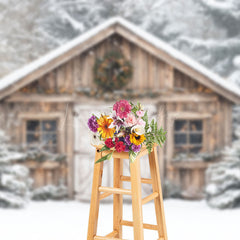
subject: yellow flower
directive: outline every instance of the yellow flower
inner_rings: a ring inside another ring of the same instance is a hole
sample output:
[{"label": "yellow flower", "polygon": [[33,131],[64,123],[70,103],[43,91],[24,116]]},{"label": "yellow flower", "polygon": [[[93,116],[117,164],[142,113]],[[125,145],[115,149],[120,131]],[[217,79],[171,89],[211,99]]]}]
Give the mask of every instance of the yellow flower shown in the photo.
[{"label": "yellow flower", "polygon": [[145,138],[146,139],[144,135],[143,134],[141,135],[137,135],[136,133],[132,133],[131,135],[130,133],[130,142],[136,145],[139,145],[144,142]]},{"label": "yellow flower", "polygon": [[115,131],[115,128],[109,128],[109,127],[113,121],[114,120],[105,115],[104,117],[103,115],[97,120],[98,126],[99,124],[98,130],[102,137],[102,138],[106,139],[104,138],[112,138]]}]

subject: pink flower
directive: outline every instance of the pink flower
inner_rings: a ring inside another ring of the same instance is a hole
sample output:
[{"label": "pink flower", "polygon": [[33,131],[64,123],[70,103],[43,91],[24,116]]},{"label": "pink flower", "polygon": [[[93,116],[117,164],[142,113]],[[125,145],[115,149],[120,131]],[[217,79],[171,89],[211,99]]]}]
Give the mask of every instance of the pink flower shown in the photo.
[{"label": "pink flower", "polygon": [[131,106],[127,100],[120,100],[114,104],[113,109],[114,110],[116,111],[116,115],[120,117],[121,118],[126,118],[128,114],[128,112],[129,114],[131,110]]},{"label": "pink flower", "polygon": [[136,112],[137,116],[139,117],[143,117],[145,113],[143,110],[140,110]]},{"label": "pink flower", "polygon": [[135,115],[133,113],[129,113],[127,116],[126,120],[125,121],[125,125],[128,127],[135,125],[137,122]]},{"label": "pink flower", "polygon": [[145,127],[146,123],[143,119],[139,118],[137,121],[137,124],[142,126]]}]

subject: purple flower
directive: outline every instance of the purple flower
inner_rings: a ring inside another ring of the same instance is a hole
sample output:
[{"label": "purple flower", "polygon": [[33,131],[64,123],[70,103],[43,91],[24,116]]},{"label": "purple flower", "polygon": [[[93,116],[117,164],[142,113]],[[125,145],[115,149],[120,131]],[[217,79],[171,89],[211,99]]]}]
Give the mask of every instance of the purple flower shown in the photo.
[{"label": "purple flower", "polygon": [[133,143],[132,148],[132,150],[135,152],[139,152],[141,148],[141,145],[134,145]]},{"label": "purple flower", "polygon": [[124,152],[129,152],[129,146],[125,145],[125,149]]},{"label": "purple flower", "polygon": [[113,124],[116,126],[121,127],[123,124],[123,120],[117,117],[118,116],[113,116],[113,120],[114,120]]},{"label": "purple flower", "polygon": [[91,116],[88,120],[88,125],[89,129],[93,132],[97,132],[97,130],[99,126],[97,122],[96,116],[92,115],[94,116]]},{"label": "purple flower", "polygon": [[125,142],[129,147],[131,145],[130,136],[128,134],[125,138]]}]

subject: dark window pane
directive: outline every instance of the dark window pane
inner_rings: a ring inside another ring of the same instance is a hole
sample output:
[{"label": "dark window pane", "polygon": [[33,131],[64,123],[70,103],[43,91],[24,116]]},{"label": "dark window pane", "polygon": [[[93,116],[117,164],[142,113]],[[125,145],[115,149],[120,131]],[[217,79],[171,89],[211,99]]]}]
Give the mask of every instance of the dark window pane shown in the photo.
[{"label": "dark window pane", "polygon": [[190,150],[191,153],[197,153],[201,152],[202,148],[201,146],[197,147],[191,147]]},{"label": "dark window pane", "polygon": [[185,134],[175,134],[175,136],[174,141],[176,145],[182,144],[186,144],[187,142],[187,135]]},{"label": "dark window pane", "polygon": [[57,121],[55,120],[44,120],[46,121],[42,121],[42,130],[45,131],[56,131],[57,127],[56,124],[57,126]]},{"label": "dark window pane", "polygon": [[52,133],[43,133],[42,138],[42,142],[44,145],[49,144],[49,145],[56,144],[57,142],[57,138],[56,134]]},{"label": "dark window pane", "polygon": [[31,120],[27,121],[27,131],[39,131],[39,121],[37,120]]},{"label": "dark window pane", "polygon": [[185,120],[175,120],[174,126],[175,125],[174,127],[175,131],[187,131],[187,121]]},{"label": "dark window pane", "polygon": [[39,143],[40,135],[38,132],[34,133],[33,134],[31,133],[27,134],[27,143],[30,144]]},{"label": "dark window pane", "polygon": [[193,131],[201,131],[202,129],[202,120],[193,120],[191,121],[190,122],[190,130]]},{"label": "dark window pane", "polygon": [[202,142],[202,134],[190,134],[190,143],[193,144],[201,144]]},{"label": "dark window pane", "polygon": [[27,123],[27,128],[26,141],[28,145],[29,143],[29,147],[33,147],[35,146],[42,147],[47,151],[56,153],[57,151],[57,120],[45,120],[41,121],[37,120],[28,120]]}]

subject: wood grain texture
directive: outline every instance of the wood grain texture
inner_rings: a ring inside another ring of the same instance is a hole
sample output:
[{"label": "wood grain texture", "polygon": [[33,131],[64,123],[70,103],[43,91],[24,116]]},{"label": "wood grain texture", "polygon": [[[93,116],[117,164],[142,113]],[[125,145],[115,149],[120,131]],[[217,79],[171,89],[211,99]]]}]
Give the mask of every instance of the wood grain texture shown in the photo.
[{"label": "wood grain texture", "polygon": [[160,174],[157,156],[157,151],[156,146],[153,151],[149,154],[149,160],[150,170],[153,181],[152,188],[153,188],[153,192],[157,192],[160,194],[154,200],[155,207],[156,217],[158,228],[158,232],[159,238],[164,238],[164,240],[167,240],[167,232],[165,218],[163,202],[162,189],[161,185]]},{"label": "wood grain texture", "polygon": [[133,217],[134,235],[134,239],[137,240],[142,240],[144,239],[143,230],[143,224],[142,205],[142,201],[141,184],[140,165],[140,160],[141,159],[137,158],[136,159],[133,163],[130,163],[131,184],[132,194],[132,205]]},{"label": "wood grain texture", "polygon": [[118,188],[106,187],[101,187],[103,186],[99,187],[99,191],[102,192],[106,193],[119,194],[123,194],[130,195],[132,194],[131,190],[127,189]]},{"label": "wood grain texture", "polygon": [[[158,226],[156,225],[143,223],[143,227],[144,229],[153,230],[158,230]],[[132,227],[134,226],[132,221],[130,221],[122,220],[121,223],[121,225],[126,226]]]},{"label": "wood grain texture", "polygon": [[[98,190],[101,185],[102,181],[103,166],[103,162],[101,162],[97,164],[92,163],[94,164],[94,168],[92,186],[92,191],[90,209],[89,216],[88,231],[87,240],[93,240],[96,235],[97,231],[98,218],[99,210],[100,194],[99,190]],[[102,154],[96,151],[95,158],[95,162],[102,157]]]},{"label": "wood grain texture", "polygon": [[[141,178],[141,183],[148,184],[152,184],[152,179],[146,178]],[[121,181],[124,181],[131,182],[131,177],[125,176],[121,176]]]},{"label": "wood grain texture", "polygon": [[159,196],[158,192],[155,192],[146,197],[142,199],[142,205],[143,205],[156,198]]},{"label": "wood grain texture", "polygon": [[[117,232],[116,236],[114,237],[121,238],[122,238],[122,227],[120,224],[121,219],[122,221],[123,209],[123,196],[120,194],[114,194],[113,197],[113,230]],[[114,158],[113,175],[113,187],[116,188],[122,188],[123,185],[121,180],[121,176],[123,173],[123,160],[119,158]]]},{"label": "wood grain texture", "polygon": [[118,238],[106,237],[96,236],[95,235],[94,240],[125,240],[127,239],[122,239]]}]

